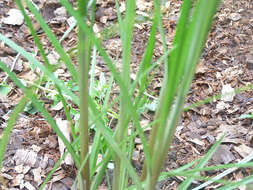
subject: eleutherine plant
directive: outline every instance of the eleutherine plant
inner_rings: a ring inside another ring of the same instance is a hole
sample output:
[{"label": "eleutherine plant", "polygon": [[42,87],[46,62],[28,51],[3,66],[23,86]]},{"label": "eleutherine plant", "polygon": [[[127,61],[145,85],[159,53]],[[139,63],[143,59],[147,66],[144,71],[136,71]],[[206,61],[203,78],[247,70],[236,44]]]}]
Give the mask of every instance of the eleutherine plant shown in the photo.
[{"label": "eleutherine plant", "polygon": [[[14,110],[6,128],[0,146],[1,150],[0,155],[1,166],[10,133],[19,113],[24,109],[26,103],[30,100],[44,116],[57,134],[63,141],[67,150],[72,156],[78,171],[76,179],[80,190],[98,189],[103,179],[106,179],[109,189],[117,190],[130,189],[137,189],[154,190],[156,183],[165,176],[181,175],[186,177],[178,189],[187,189],[195,178],[203,179],[198,175],[221,142],[221,140],[214,145],[203,158],[176,170],[161,174],[165,158],[171,144],[177,124],[182,112],[184,102],[192,80],[194,72],[205,43],[210,26],[220,0],[199,0],[193,5],[193,0],[184,0],[182,5],[172,49],[168,50],[163,26],[159,0],[153,0],[154,11],[149,38],[135,81],[130,80],[130,70],[132,46],[131,46],[135,20],[136,0],[126,0],[126,11],[124,16],[120,13],[118,0],[115,1],[122,46],[122,72],[118,71],[112,58],[107,54],[100,41],[92,29],[94,20],[96,1],[78,0],[78,7],[76,11],[67,0],[60,0],[61,3],[71,15],[75,17],[78,28],[78,72],[75,68],[69,56],[64,50],[56,37],[30,0],[23,1],[38,22],[66,66],[73,79],[79,86],[79,97],[74,93],[58,78],[54,74],[40,40],[24,7],[20,0],[15,1],[24,15],[26,23],[30,30],[34,40],[44,60],[45,66],[30,54],[5,36],[0,33],[0,40],[18,52],[33,65],[39,68],[44,75],[55,84],[56,89],[64,106],[66,117],[71,120],[68,101],[80,108],[80,114],[79,135],[72,144],[67,140],[48,112],[38,100],[38,98],[34,93],[36,86],[26,86],[0,61],[0,66],[23,92],[24,96],[20,103]],[[149,142],[145,134],[145,127],[141,126],[140,121],[141,115],[140,108],[146,100],[146,93],[149,83],[149,73],[162,61],[165,68],[164,79],[158,102],[158,107],[155,113],[155,119],[148,126],[152,128]],[[88,80],[94,81],[94,75],[89,76],[90,61],[95,65],[97,53],[102,57],[110,70],[112,76],[102,104],[98,107],[88,85]],[[134,149],[134,140],[137,136],[141,139],[145,160],[141,177],[139,176],[131,162]],[[115,103],[119,103],[120,107],[117,126],[115,130],[110,129],[108,122],[103,118],[107,118],[107,112]],[[153,63],[152,59],[154,50],[157,31],[161,33],[164,53],[160,60]],[[113,81],[117,83],[120,89],[119,97],[112,102],[109,101]],[[64,154],[39,189],[43,189],[50,178],[66,154]],[[108,178],[107,168],[113,164],[113,179],[112,184]],[[95,134],[91,144],[90,137],[91,126]],[[92,9],[90,16],[87,9],[90,4]],[[86,22],[88,17],[91,22],[90,26]],[[194,165],[195,169],[187,170]],[[97,162],[102,155],[102,161]],[[72,189],[77,187],[75,182]],[[75,134],[75,128],[71,131]],[[128,133],[131,125],[130,134]],[[218,168],[226,167],[223,165]]]}]

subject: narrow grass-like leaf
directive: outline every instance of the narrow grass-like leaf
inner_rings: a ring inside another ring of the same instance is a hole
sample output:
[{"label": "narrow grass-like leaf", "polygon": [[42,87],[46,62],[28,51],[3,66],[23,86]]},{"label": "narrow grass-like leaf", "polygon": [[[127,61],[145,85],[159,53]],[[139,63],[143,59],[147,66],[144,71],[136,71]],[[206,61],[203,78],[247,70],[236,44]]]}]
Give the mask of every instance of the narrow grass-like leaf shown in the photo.
[{"label": "narrow grass-like leaf", "polygon": [[[160,5],[158,1],[155,1],[155,15],[153,19],[152,25],[149,38],[147,44],[144,55],[143,57],[139,68],[140,68],[137,74],[138,77],[144,70],[145,70],[149,67],[152,61],[154,49],[155,49],[155,45],[157,28],[159,20],[159,19],[161,16],[160,9]],[[144,76],[141,81],[140,84],[140,92],[143,92],[146,88],[147,86],[145,85],[147,78],[147,76]]]},{"label": "narrow grass-like leaf", "polygon": [[[153,151],[155,144],[156,139],[161,139],[161,135],[164,129],[163,129],[166,124],[167,117],[169,113],[173,99],[177,91],[177,86],[175,86],[175,82],[180,80],[181,75],[175,75],[178,70],[178,65],[180,64],[179,60],[174,59],[176,60],[170,58],[170,62],[165,65],[165,74],[159,99],[158,109],[157,110],[155,116],[156,119],[159,118],[160,122],[159,132],[158,130],[158,126],[155,126],[151,133],[150,148],[151,152]],[[176,46],[177,49],[171,53],[171,57],[173,57],[177,58],[183,46],[184,40],[180,38],[180,37],[184,38],[183,33],[187,32],[187,30],[182,30],[187,28],[186,24],[188,23],[189,10],[192,3],[192,0],[188,0],[190,1],[184,1],[182,7],[181,14],[179,20],[178,27],[176,32],[176,36],[173,44],[174,48]],[[142,175],[142,179],[146,178],[146,165],[144,165],[144,169]],[[182,70],[184,68],[180,67],[181,69]],[[180,71],[181,74],[183,72],[182,71]],[[161,22],[160,20],[160,24],[161,26]]]},{"label": "narrow grass-like leaf", "polygon": [[83,159],[82,162],[79,168],[78,169],[77,177],[76,177],[74,182],[73,183],[72,188],[71,186],[71,190],[74,190],[75,188],[75,184],[77,183],[78,179],[82,179],[81,176],[82,171],[85,166],[85,163],[86,165],[89,157],[89,154],[87,154],[85,158],[84,157],[84,161]]},{"label": "narrow grass-like leaf", "polygon": [[177,26],[177,30],[173,43],[174,47],[176,44],[178,48],[178,51],[174,51],[171,55],[169,61],[170,61],[168,65],[169,73],[168,77],[169,77],[168,81],[168,85],[171,88],[167,88],[171,91],[171,93],[170,104],[174,96],[175,91],[175,89],[173,94],[171,90],[178,88],[178,84],[184,71],[184,62],[180,62],[181,55],[181,51],[183,48],[186,36],[186,34],[188,30],[190,18],[190,14],[193,1],[191,0],[187,0],[189,1],[184,1],[182,6],[181,13]]},{"label": "narrow grass-like leaf", "polygon": [[130,71],[131,53],[131,44],[133,35],[133,31],[135,18],[135,10],[136,4],[135,0],[130,0],[126,1],[126,17],[123,23],[121,30],[125,32],[121,33],[122,44],[122,60],[123,64],[122,77],[126,86],[129,87],[130,81]]},{"label": "narrow grass-like leaf", "polygon": [[90,40],[92,40],[97,48],[97,49],[101,55],[108,66],[118,84],[119,84],[121,90],[122,90],[125,97],[125,99],[130,105],[131,101],[131,100],[128,94],[130,94],[129,93],[123,81],[124,81],[121,77],[115,65],[110,58],[106,52],[103,48],[100,42],[93,32],[92,31],[83,20],[79,13],[73,9],[70,3],[66,0],[60,0],[60,1],[65,8],[66,8],[69,13],[75,17],[77,21],[80,28],[85,31],[86,34],[89,35]]},{"label": "narrow grass-like leaf", "polygon": [[44,67],[42,63],[41,63],[36,59],[29,53],[25,51],[22,47],[19,46],[14,42],[0,33],[0,40],[2,41],[9,46],[14,50],[18,52],[27,59],[33,64],[40,68],[42,72],[44,72],[53,82],[59,86],[66,95],[70,96],[72,101],[76,104],[78,105],[79,103],[79,98],[64,85],[62,81],[61,81],[56,77],[54,75],[51,71],[48,70],[48,68]]},{"label": "narrow grass-like leaf", "polygon": [[[209,103],[213,101],[218,100],[221,98],[221,94],[217,94],[217,95],[212,96],[205,99],[201,100],[186,107],[184,109],[185,112],[191,109],[199,107],[202,105],[207,104],[205,103]],[[253,84],[249,84],[249,85],[243,87],[237,88],[235,90],[235,94],[238,94],[244,92],[248,90],[252,90],[253,88]]]},{"label": "narrow grass-like leaf", "polygon": [[56,50],[59,54],[66,65],[66,66],[71,74],[73,78],[77,83],[78,80],[78,74],[73,64],[72,64],[70,59],[67,54],[66,54],[59,41],[53,33],[52,31],[46,23],[45,21],[39,13],[38,11],[30,1],[26,0],[25,1],[26,3],[31,12],[32,12],[39,23],[41,27],[44,31],[51,42],[54,46]]},{"label": "narrow grass-like leaf", "polygon": [[[47,175],[47,176],[44,180],[42,184],[40,186],[39,190],[44,190],[45,187],[47,183],[53,175],[55,172],[60,166],[62,161],[64,160],[68,153],[68,151],[65,151],[63,155],[61,157],[55,164],[53,168],[51,170]],[[73,147],[77,145],[76,144],[80,141],[79,136],[72,144]]]},{"label": "narrow grass-like leaf", "polygon": [[101,133],[98,131],[97,130],[93,139],[93,143],[90,155],[90,174],[91,180],[94,176],[97,168],[96,167],[98,157],[101,144]]},{"label": "narrow grass-like leaf", "polygon": [[[192,175],[188,173],[185,173],[185,171],[182,171],[178,172],[164,172],[160,178],[159,177],[159,181],[165,180],[171,177],[179,176],[188,178],[192,177]],[[208,181],[212,180],[212,177],[205,177],[198,175],[197,176],[196,174],[195,179],[205,181],[209,182]],[[217,180],[216,182],[220,184],[228,185],[231,184],[231,181],[225,180]],[[134,185],[132,186],[131,186],[125,189],[130,190],[135,190],[136,188],[136,186]],[[144,188],[146,184],[146,181],[145,181],[141,183]],[[189,165],[188,163],[187,165]]]},{"label": "narrow grass-like leaf", "polygon": [[[147,44],[144,55],[141,62],[138,73],[136,78],[137,78],[148,68],[149,68],[152,62],[153,54],[155,47],[156,36],[157,28],[159,23],[159,19],[161,16],[160,10],[160,6],[159,1],[155,1],[155,16],[154,16],[149,38]],[[147,87],[147,79],[148,75],[144,75],[140,82],[139,94],[136,99],[135,103],[138,105],[144,92]]]},{"label": "narrow grass-like leaf", "polygon": [[[6,148],[8,143],[9,137],[18,117],[20,112],[22,112],[26,105],[29,100],[29,97],[30,93],[26,94],[25,94],[19,103],[14,109],[12,112],[10,117],[7,123],[7,125],[4,129],[2,137],[0,143],[0,172],[2,168],[2,163],[4,159],[5,151],[6,153]],[[2,66],[2,62],[0,62],[0,66]],[[33,89],[29,90],[32,91],[32,90]]]},{"label": "narrow grass-like leaf", "polygon": [[[197,159],[192,162],[184,165],[176,169],[171,171],[173,173],[187,172],[185,170],[191,167],[199,161],[199,159]],[[162,172],[158,180],[159,181],[164,180],[170,176],[171,175],[170,172]]]},{"label": "narrow grass-like leaf", "polygon": [[[115,152],[120,158],[124,163],[134,183],[137,185],[138,189],[141,189],[141,185],[139,179],[137,178],[139,178],[135,171],[133,167],[126,156],[125,155],[120,149],[120,148],[114,139],[107,131],[105,128],[105,127],[101,118],[97,121],[97,129],[100,130],[106,140],[110,145]],[[97,115],[99,113],[97,109],[96,110],[96,106],[92,104],[92,101],[89,102],[91,102],[90,105],[91,110],[93,113],[93,115]]]},{"label": "narrow grass-like leaf", "polygon": [[[69,12],[71,14],[75,17],[78,23],[79,27],[81,27],[86,33],[94,43],[96,45],[97,49],[101,55],[108,66],[118,84],[119,84],[121,90],[127,105],[129,107],[129,111],[134,119],[137,124],[138,122],[138,127],[140,133],[141,131],[141,127],[138,120],[138,115],[136,111],[136,110],[132,104],[131,99],[128,94],[130,94],[129,93],[115,66],[110,59],[105,51],[102,47],[101,43],[99,41],[88,27],[81,17],[72,7],[67,0],[60,0],[60,1]],[[144,147],[146,143],[144,141]],[[142,137],[142,140],[145,140],[145,138],[143,139]]]},{"label": "narrow grass-like leaf", "polygon": [[[162,44],[163,48],[163,50],[164,56],[168,51],[167,43],[166,41],[165,30],[163,24],[163,18],[164,17],[160,16],[158,21],[159,23],[159,31],[161,35]],[[168,71],[167,64],[165,66],[165,75],[167,75]],[[154,0],[155,4],[156,4],[160,3],[159,0]],[[166,63],[168,63],[168,57],[166,57],[165,62]],[[175,47],[176,47],[176,45],[172,46]],[[160,14],[161,16],[161,13]]]},{"label": "narrow grass-like leaf", "polygon": [[[93,177],[96,170],[97,169],[96,164],[98,156],[100,146],[101,133],[98,131],[96,131],[96,133],[93,141],[94,141],[91,151],[90,161],[91,177],[91,178]],[[109,85],[107,89],[104,101],[103,106],[100,112],[104,114],[101,114],[100,118],[103,118],[106,114],[106,110],[108,106],[110,94],[111,92],[113,81],[113,77],[111,77],[109,83]]]},{"label": "narrow grass-like leaf", "polygon": [[[98,186],[102,180],[103,178],[104,173],[108,162],[109,162],[111,155],[111,154],[108,150],[104,156],[103,155],[103,160],[101,165],[99,171],[95,177],[93,181],[92,188],[90,189],[95,190],[99,187]],[[122,141],[122,143],[126,143],[128,141],[133,141],[130,139],[134,139],[139,133],[137,130],[136,132],[132,134],[133,135],[127,137],[127,138]],[[147,128],[151,126],[157,122],[155,121],[151,122],[148,126],[146,126]],[[145,128],[142,129],[145,130]]]},{"label": "narrow grass-like leaf", "polygon": [[164,62],[166,60],[168,55],[173,51],[175,51],[175,48],[174,47],[172,48],[163,55],[155,62],[149,66],[149,67],[144,70],[143,71],[141,74],[136,76],[136,80],[132,83],[131,89],[131,93],[129,94],[133,95],[134,91],[135,92],[137,84],[140,83],[138,82],[144,78],[142,77],[144,77],[150,73],[155,67],[159,67],[163,61]]},{"label": "narrow grass-like leaf", "polygon": [[126,104],[129,108],[129,112],[131,113],[134,118],[135,114],[137,117],[136,111],[132,104],[131,98],[129,97],[129,93],[120,75],[115,66],[105,51],[102,47],[101,43],[99,41],[92,31],[83,20],[79,13],[74,10],[71,5],[67,0],[60,0],[60,1],[65,8],[66,8],[69,13],[75,17],[80,28],[85,31],[85,32],[94,43],[96,45],[97,49],[101,55],[108,66],[113,75],[115,79],[119,85],[123,95],[126,102]]},{"label": "narrow grass-like leaf", "polygon": [[68,1],[64,0],[60,0],[60,1],[64,6],[67,10],[71,14],[75,17],[78,23],[79,27],[81,27],[86,33],[94,43],[96,45],[97,49],[101,55],[108,66],[113,75],[115,79],[119,85],[125,100],[127,103],[128,101],[127,106],[129,106],[130,113],[134,116],[136,115],[136,111],[131,102],[131,99],[128,94],[130,94],[129,93],[115,66],[103,48],[101,44],[97,38],[93,33],[91,30],[83,20],[79,14],[74,10]]},{"label": "narrow grass-like leaf", "polygon": [[[11,72],[9,68],[1,61],[0,62],[0,68],[7,73],[10,78],[18,87],[22,89],[23,92],[25,92],[26,88],[21,81],[17,78],[13,72]],[[1,37],[1,33],[0,35]]]},{"label": "narrow grass-like leaf", "polygon": [[[220,140],[215,143],[211,148],[200,161],[195,168],[203,168],[215,152],[221,143],[224,137],[224,135]],[[178,189],[183,190],[187,189],[194,179],[194,177],[194,176],[199,173],[197,172],[193,173],[195,174],[191,174],[193,177],[190,177],[185,180],[178,188]]]},{"label": "narrow grass-like leaf", "polygon": [[78,168],[80,164],[79,162],[79,158],[77,157],[73,148],[61,131],[58,127],[54,120],[44,107],[41,104],[38,100],[36,96],[27,89],[16,76],[13,72],[11,72],[7,66],[3,63],[0,60],[0,67],[7,73],[10,78],[19,88],[23,90],[23,92],[27,94],[27,96],[29,96],[31,100],[38,110],[42,113],[49,123],[58,136],[60,137],[67,149],[73,158],[77,166]]},{"label": "narrow grass-like leaf", "polygon": [[44,116],[51,126],[56,133],[61,139],[69,152],[73,158],[77,167],[80,167],[80,163],[79,159],[70,143],[68,141],[59,128],[55,122],[55,121],[47,111],[41,104],[35,96],[34,96],[30,99],[32,100],[34,104],[37,108]]},{"label": "narrow grass-like leaf", "polygon": [[[90,164],[89,162],[90,168],[90,179],[92,179],[95,173],[96,169],[96,164],[99,151],[100,143],[101,134],[100,132],[96,132],[94,137],[93,139],[93,143],[92,148],[90,154]],[[91,98],[95,97],[94,96],[94,91],[93,93],[95,77],[96,57],[96,51],[97,51],[95,46],[94,45],[93,52],[91,67],[90,82],[89,93]],[[101,116],[102,117],[103,117],[102,113]]]},{"label": "narrow grass-like leaf", "polygon": [[[159,17],[161,16],[160,9],[160,5],[159,1],[155,1],[155,12],[151,29],[150,36],[148,40],[147,46],[145,50],[145,52],[140,65],[139,70],[137,74],[137,78],[146,70],[150,67],[152,61],[155,44],[157,28],[159,21]],[[144,92],[147,87],[147,81],[148,73],[147,75],[143,75],[142,79],[140,80],[140,84],[139,93],[136,99],[135,104],[136,107],[139,107],[139,104],[142,98]],[[145,163],[144,168],[144,172],[143,179],[144,177],[145,179],[147,166],[151,166],[150,165],[151,159],[149,156],[149,154],[146,154],[146,159],[147,165]],[[144,146],[144,148],[149,148],[146,146]],[[145,153],[146,152],[148,151],[144,149]]]},{"label": "narrow grass-like leaf", "polygon": [[253,162],[248,162],[250,163],[241,163],[225,164],[213,166],[210,166],[202,168],[195,168],[185,172],[186,173],[192,174],[192,173],[204,171],[220,170],[234,168],[244,168],[253,167]]},{"label": "narrow grass-like leaf", "polygon": [[[67,10],[72,16],[74,16],[77,21],[79,27],[83,30],[84,30],[87,35],[89,35],[90,40],[92,40],[96,46],[99,52],[108,66],[114,76],[114,77],[119,84],[120,85],[124,85],[118,71],[117,71],[116,67],[106,52],[103,48],[101,44],[98,39],[93,32],[87,25],[83,20],[83,19],[78,12],[74,10],[71,4],[66,0],[60,0],[61,3]],[[125,90],[126,92],[126,89]]]},{"label": "narrow grass-like leaf", "polygon": [[66,150],[63,155],[61,157],[55,164],[53,168],[51,170],[47,175],[47,176],[43,181],[43,182],[40,187],[39,190],[44,190],[44,189],[46,185],[49,181],[53,175],[60,166],[62,161],[64,160],[68,153]]},{"label": "narrow grass-like leaf", "polygon": [[[130,1],[126,1],[126,16],[124,20],[120,25],[120,29],[122,45],[122,72],[121,74],[122,78],[127,90],[131,89],[130,88],[130,73],[131,51],[131,44],[133,32],[135,12],[135,1],[133,0],[128,0]],[[125,100],[124,90],[120,90],[120,112],[119,121],[116,130],[115,135],[115,139],[118,144],[127,134],[127,127],[130,120],[129,117],[129,110],[127,104],[128,104]],[[118,190],[122,189],[125,183],[126,177],[126,170],[121,160],[117,155],[115,158],[115,163],[113,179],[113,188],[114,190]],[[126,151],[126,144],[122,144],[120,148],[124,151]]]},{"label": "narrow grass-like leaf", "polygon": [[[176,46],[177,49],[171,53],[171,58],[169,60],[168,66],[165,66],[169,69],[168,70],[165,74],[163,84],[161,91],[159,103],[158,108],[156,113],[156,117],[160,117],[161,119],[161,126],[165,126],[167,116],[170,110],[170,107],[175,94],[176,94],[177,88],[175,85],[175,81],[179,81],[179,80],[181,76],[179,75],[175,75],[178,70],[178,64],[180,64],[179,60],[175,59],[174,61],[173,57],[178,58],[179,53],[180,53],[183,46],[184,40],[180,37],[184,38],[184,36],[187,31],[186,29],[188,21],[189,11],[188,9],[190,9],[192,2],[192,0],[188,0],[190,1],[184,1],[182,7],[181,15],[180,16],[177,30],[175,39],[173,44],[174,48]],[[150,144],[151,148],[151,152],[155,143],[153,142],[156,138],[157,132],[157,128],[156,126],[152,132]],[[162,133],[162,129],[161,128],[160,133]],[[182,69],[184,68],[179,67]]]},{"label": "narrow grass-like leaf", "polygon": [[[215,182],[220,179],[236,170],[238,168],[230,168],[226,170],[214,177],[210,180],[206,182],[195,188],[194,189],[196,190],[201,189],[214,182]],[[252,160],[253,156],[253,153],[250,154],[246,157],[238,162],[238,164],[241,164],[246,163]]]},{"label": "narrow grass-like leaf", "polygon": [[99,168],[98,173],[94,177],[92,181],[91,188],[91,190],[97,190],[99,185],[100,185],[101,181],[103,180],[105,171],[106,171],[107,165],[111,158],[112,152],[108,149],[106,153],[103,156],[103,161],[102,159],[101,166]]},{"label": "narrow grass-like leaf", "polygon": [[39,49],[42,57],[43,57],[43,58],[48,69],[51,71],[53,70],[52,65],[51,66],[47,57],[43,47],[37,34],[35,29],[34,28],[31,20],[25,11],[25,10],[21,2],[21,0],[16,0],[16,3],[21,11],[24,17],[24,19],[30,31],[36,45]]},{"label": "narrow grass-like leaf", "polygon": [[27,89],[15,75],[14,73],[9,70],[5,64],[0,61],[0,66],[9,76],[11,80],[13,80],[16,85],[23,90],[24,93],[32,100],[34,104],[39,110],[46,118],[51,125],[54,130],[57,134],[62,140],[72,156],[78,167],[79,163],[79,160],[75,154],[70,144],[56,124],[52,117],[50,115],[40,103],[37,99],[36,96],[33,95],[31,91]]},{"label": "narrow grass-like leaf", "polygon": [[[38,48],[39,48],[40,52],[49,71],[53,72],[52,64],[51,66],[47,57],[44,49],[36,32],[32,24],[32,22],[31,20],[26,13],[22,4],[20,0],[16,0],[16,2],[22,13],[29,29]],[[59,94],[60,100],[62,101],[65,113],[67,118],[70,122],[72,131],[72,133],[74,140],[76,137],[76,136],[73,123],[71,118],[70,113],[67,107],[67,102],[62,93],[60,88],[56,85],[56,88]],[[62,39],[64,39],[65,36],[64,35]],[[67,32],[66,36],[68,34]]]},{"label": "narrow grass-like leaf", "polygon": [[[181,81],[180,88],[167,90],[168,86],[166,86],[166,83],[163,83],[160,99],[161,111],[160,106],[156,113],[156,116],[160,118],[159,128],[157,125],[154,131],[152,131],[150,143],[153,157],[152,158],[152,171],[147,177],[149,183],[147,185],[147,190],[155,188],[156,181],[163,165],[164,160],[168,149],[173,137],[177,123],[179,119],[182,108],[184,101],[192,80],[195,68],[197,63],[205,41],[211,22],[219,1],[215,0],[216,1],[198,1],[197,5],[194,12],[193,17],[189,25],[182,50],[180,61],[181,63],[169,63],[174,65],[172,66],[177,68],[177,64],[184,64],[184,70]],[[172,100],[174,100],[174,104],[172,107]],[[176,97],[173,96],[177,93]],[[171,71],[169,70],[169,76]]]},{"label": "narrow grass-like leaf", "polygon": [[[249,184],[253,182],[253,175],[246,177],[241,180],[237,182],[232,183],[234,182],[232,182],[228,184],[227,185],[217,189],[218,190],[232,190],[237,188],[241,186]],[[250,187],[246,188],[249,190],[252,189],[251,185]]]}]

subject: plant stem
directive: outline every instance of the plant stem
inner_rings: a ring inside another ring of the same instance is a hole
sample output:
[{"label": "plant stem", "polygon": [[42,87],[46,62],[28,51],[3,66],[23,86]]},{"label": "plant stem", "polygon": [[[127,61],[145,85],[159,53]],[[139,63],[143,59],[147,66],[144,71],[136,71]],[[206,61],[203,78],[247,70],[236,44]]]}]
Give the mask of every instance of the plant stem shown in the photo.
[{"label": "plant stem", "polygon": [[[88,77],[89,61],[88,57],[89,45],[89,40],[87,36],[84,31],[80,28],[79,27],[78,36],[78,51],[79,71],[79,75],[80,97],[80,145],[81,157],[81,161],[84,160],[89,152],[89,135],[88,114],[88,94],[89,96],[88,87]],[[82,170],[83,190],[89,190],[90,185],[89,174],[90,174],[89,167],[89,158]],[[88,1],[86,0],[78,0],[78,10],[81,15],[81,16],[86,17],[87,15],[87,5]]]},{"label": "plant stem", "polygon": [[[133,0],[129,0],[127,1],[126,2],[126,15],[125,19],[123,23],[121,23],[120,29],[122,44],[123,51],[122,56],[122,67],[122,71],[121,75],[128,90],[130,89],[130,85],[131,81],[129,76],[130,76],[131,49],[131,44],[133,32],[134,23],[135,15],[135,10],[136,2]],[[121,91],[120,96],[120,110],[119,123],[116,130],[115,137],[116,142],[120,144],[123,139],[127,136],[127,126],[129,122],[128,115],[129,115],[127,102],[125,101],[125,97],[123,93]],[[113,190],[118,190],[122,189],[123,184],[126,179],[126,174],[124,166],[124,163],[122,163],[119,156],[115,156],[115,163],[113,183]],[[122,148],[124,153],[126,150],[126,143],[123,143],[123,145],[121,145],[121,150]]]}]

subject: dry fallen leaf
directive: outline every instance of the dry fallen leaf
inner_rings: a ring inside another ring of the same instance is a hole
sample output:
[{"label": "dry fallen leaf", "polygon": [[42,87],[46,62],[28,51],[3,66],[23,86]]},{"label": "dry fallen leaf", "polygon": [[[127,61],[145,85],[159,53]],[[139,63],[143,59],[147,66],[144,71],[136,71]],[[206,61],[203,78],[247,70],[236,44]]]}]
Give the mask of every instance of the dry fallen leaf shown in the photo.
[{"label": "dry fallen leaf", "polygon": [[230,105],[222,101],[219,101],[216,106],[215,114],[216,113],[217,113],[221,111],[225,111],[224,110],[229,108],[230,106]]},{"label": "dry fallen leaf", "polygon": [[27,182],[25,182],[24,185],[25,188],[29,190],[36,190],[36,188],[34,186],[33,187],[31,183]]},{"label": "dry fallen leaf", "polygon": [[232,88],[230,84],[226,84],[228,85],[223,85],[222,90],[221,100],[223,100],[225,102],[232,102],[234,98],[235,94],[235,92],[234,88]]},{"label": "dry fallen leaf", "polygon": [[235,158],[233,154],[231,153],[230,148],[226,145],[220,145],[212,157],[212,159],[215,163],[220,164],[227,164],[234,160]]},{"label": "dry fallen leaf", "polygon": [[238,13],[231,13],[229,17],[231,20],[235,22],[236,21],[240,20],[241,19],[241,15]]},{"label": "dry fallen leaf", "polygon": [[244,158],[248,156],[249,154],[253,152],[253,149],[251,147],[244,145],[246,144],[241,144],[240,146],[234,147],[235,151],[237,151],[240,155],[241,156]]},{"label": "dry fallen leaf", "polygon": [[[56,122],[59,127],[59,128],[63,134],[70,143],[71,140],[70,139],[71,134],[69,121],[65,120],[60,119],[62,118],[58,118],[57,117]],[[67,165],[73,166],[74,162],[70,154],[68,153],[63,162],[64,163]],[[60,138],[59,136],[58,138],[59,148],[61,155],[61,157],[64,153],[66,148],[63,142]]]},{"label": "dry fallen leaf", "polygon": [[6,66],[12,70],[20,72],[23,70],[23,64],[22,60],[18,59],[15,63],[11,58],[6,56],[7,57],[0,57],[0,60],[6,64]]},{"label": "dry fallen leaf", "polygon": [[52,110],[57,111],[61,110],[63,108],[63,104],[64,103],[61,102],[57,103],[53,108],[52,106]]},{"label": "dry fallen leaf", "polygon": [[[53,177],[52,180],[54,182],[59,181],[65,177],[65,173],[62,172],[58,174]],[[62,171],[63,171],[63,170],[62,169]]]},{"label": "dry fallen leaf", "polygon": [[248,133],[248,130],[243,127],[239,125],[230,125],[222,124],[217,128],[216,132],[217,134],[217,138],[215,139],[219,139],[222,135],[223,137],[223,134],[227,134],[224,139],[224,140],[228,138],[230,139],[234,139],[235,138],[240,137]]},{"label": "dry fallen leaf", "polygon": [[13,25],[22,25],[24,21],[24,17],[21,12],[20,10],[16,9],[10,9],[8,13],[6,14],[10,16],[7,17],[2,19],[2,21],[4,24]]},{"label": "dry fallen leaf", "polygon": [[67,12],[65,8],[64,7],[60,7],[58,8],[54,11],[55,17],[51,22],[51,23],[55,23],[59,24],[60,23],[64,23],[67,19]]},{"label": "dry fallen leaf", "polygon": [[41,170],[42,172],[41,167],[39,167],[32,170],[32,171],[34,178],[34,182],[36,182],[38,186],[43,182],[41,178]]},{"label": "dry fallen leaf", "polygon": [[12,186],[15,186],[13,187],[18,186],[23,186],[24,178],[24,174],[19,174],[15,176],[13,181],[12,182]]},{"label": "dry fallen leaf", "polygon": [[14,156],[14,160],[15,160],[17,165],[24,164],[22,165],[27,165],[31,167],[34,167],[37,159],[37,153],[31,150],[25,149],[18,149],[15,154]]},{"label": "dry fallen leaf", "polygon": [[152,1],[149,2],[144,0],[137,0],[136,2],[136,6],[138,10],[143,11],[148,11],[152,9],[153,5]]},{"label": "dry fallen leaf", "polygon": [[200,61],[198,65],[197,66],[196,70],[196,74],[203,74],[207,72],[208,71],[208,67],[204,64],[204,61]]},{"label": "dry fallen leaf", "polygon": [[61,57],[58,55],[59,54],[54,51],[52,51],[47,57],[50,63],[50,64],[54,65],[58,63],[58,59]]}]

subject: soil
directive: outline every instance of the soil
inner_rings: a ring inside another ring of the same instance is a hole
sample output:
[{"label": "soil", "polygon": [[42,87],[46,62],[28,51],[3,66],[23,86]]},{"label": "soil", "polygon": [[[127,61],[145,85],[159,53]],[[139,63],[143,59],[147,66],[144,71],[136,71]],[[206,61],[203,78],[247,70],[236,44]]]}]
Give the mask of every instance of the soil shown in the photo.
[{"label": "soil", "polygon": [[[253,113],[253,94],[252,90],[253,72],[253,0],[224,0],[215,16],[212,28],[210,32],[185,104],[185,110],[179,123],[173,143],[169,151],[164,168],[164,172],[177,168],[202,157],[223,133],[227,133],[222,143],[208,164],[213,165],[235,163],[247,157],[253,150],[253,119],[240,119],[241,115]],[[5,182],[0,181],[1,185],[0,189],[37,189],[60,157],[58,141],[57,136],[48,123],[39,113],[34,113],[30,110],[21,114],[11,134],[1,172]],[[109,0],[103,1],[98,0],[95,25],[94,29],[101,33],[104,46],[110,56],[118,63],[117,66],[120,70],[121,54],[121,48],[119,34],[115,26],[116,16],[114,1]],[[35,54],[36,58],[43,61],[37,49],[25,24],[14,25],[4,23],[2,19],[7,17],[8,10],[18,8],[12,0],[2,0],[0,4],[0,32],[13,40],[27,51]],[[31,82],[37,77],[31,70],[29,63],[12,49],[0,41],[0,59],[8,66],[13,68],[13,72],[23,79]],[[34,0],[49,25],[59,39],[69,27],[69,15],[57,17],[55,10],[62,7],[55,1]],[[0,71],[0,82],[6,81],[11,86],[11,90],[7,96],[0,95],[0,138],[7,123],[10,113],[22,98],[23,94],[6,75],[1,69]],[[135,26],[132,48],[132,79],[134,79],[144,51],[151,25],[150,20],[144,20]],[[168,47],[171,47],[181,4],[181,0],[170,0],[164,5],[163,10],[164,15],[163,19]],[[46,188],[55,190],[70,189],[75,179],[75,169],[63,165],[54,173]],[[157,98],[160,90],[163,76],[163,67],[155,74],[147,91],[152,97]],[[46,51],[50,56],[50,61],[58,61],[52,46],[38,24],[34,21],[35,27]],[[157,184],[157,189],[177,189],[178,185],[185,179],[181,177],[174,177],[162,181]],[[144,13],[149,13],[153,4],[147,0],[137,0],[137,16],[143,18]],[[72,51],[76,44],[76,28],[65,39],[62,44],[66,52]],[[237,170],[225,177],[230,180],[239,180],[248,175],[252,175],[252,168]],[[111,74],[100,56],[97,61],[96,72],[97,80],[102,72],[107,80]],[[50,107],[52,100],[43,98],[39,91],[39,95],[53,117],[65,119],[61,109],[54,109]],[[136,152],[137,158],[133,162],[138,171],[141,164],[142,151],[140,143],[136,141]],[[155,61],[163,54],[160,34],[158,34],[154,56]],[[143,114],[142,118],[144,123],[153,120],[153,111],[148,111]],[[216,96],[227,90],[236,90],[234,96],[229,98]],[[59,73],[64,80],[69,81],[71,77],[65,72],[67,68],[62,67]],[[213,96],[212,100],[198,106],[188,107],[195,103],[209,98]],[[212,177],[223,171],[209,171],[201,174]],[[216,189],[219,185],[211,184],[202,189]],[[116,85],[111,96],[118,96],[119,89]],[[203,181],[194,181],[191,189],[203,183]],[[112,33],[106,33],[100,32],[112,27]],[[114,111],[118,112],[119,107],[115,106]],[[76,62],[75,56],[72,56],[73,62]],[[99,189],[108,189],[104,185]],[[122,6],[124,1],[119,1]]]}]

